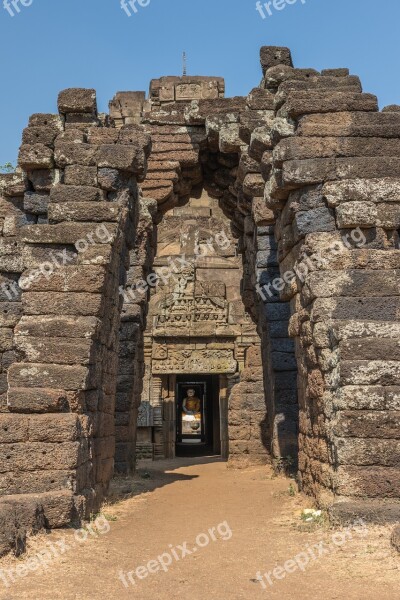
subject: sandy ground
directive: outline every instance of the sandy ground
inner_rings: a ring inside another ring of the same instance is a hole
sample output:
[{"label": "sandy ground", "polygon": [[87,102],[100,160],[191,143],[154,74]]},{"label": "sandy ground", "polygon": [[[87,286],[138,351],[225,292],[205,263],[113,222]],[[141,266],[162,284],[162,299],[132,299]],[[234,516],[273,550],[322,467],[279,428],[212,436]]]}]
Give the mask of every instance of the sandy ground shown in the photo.
[{"label": "sandy ground", "polygon": [[142,463],[136,479],[119,479],[114,484],[114,500],[104,507],[103,516],[92,522],[86,532],[69,530],[38,536],[30,541],[28,553],[18,559],[10,558],[1,560],[0,600],[40,599],[89,600],[102,598],[153,600],[176,598],[185,600],[265,598],[295,600],[302,598],[330,600],[348,598],[352,600],[399,600],[400,556],[390,548],[389,529],[373,527],[334,532],[322,523],[307,525],[300,518],[302,508],[310,506],[310,501],[294,490],[293,482],[283,477],[274,477],[269,468],[255,467],[239,470],[228,469],[225,463],[215,459],[180,459],[173,462]]}]

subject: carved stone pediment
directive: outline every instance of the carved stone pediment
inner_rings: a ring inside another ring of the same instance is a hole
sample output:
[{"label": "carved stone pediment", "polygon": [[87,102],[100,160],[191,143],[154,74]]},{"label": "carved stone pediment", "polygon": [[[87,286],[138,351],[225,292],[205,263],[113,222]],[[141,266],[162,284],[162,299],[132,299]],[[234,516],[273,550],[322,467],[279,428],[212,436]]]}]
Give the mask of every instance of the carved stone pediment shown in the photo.
[{"label": "carved stone pediment", "polygon": [[199,325],[227,326],[229,321],[229,307],[226,297],[226,290],[225,285],[218,282],[194,282],[194,270],[190,267],[178,275],[173,290],[165,294],[158,304],[155,316],[155,336],[158,329],[178,328],[182,327],[186,330]]}]

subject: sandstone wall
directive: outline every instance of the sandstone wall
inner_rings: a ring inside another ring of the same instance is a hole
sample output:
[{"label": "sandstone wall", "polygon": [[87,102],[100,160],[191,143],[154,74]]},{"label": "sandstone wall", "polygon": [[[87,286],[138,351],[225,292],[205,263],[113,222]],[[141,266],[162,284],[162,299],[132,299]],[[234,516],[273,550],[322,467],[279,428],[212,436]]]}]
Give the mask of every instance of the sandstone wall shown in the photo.
[{"label": "sandstone wall", "polygon": [[[132,136],[130,129],[108,130],[106,119],[97,114],[94,90],[67,90],[59,95],[59,115],[33,115],[24,134],[19,159],[22,172],[2,178],[3,236],[1,240],[3,372],[0,437],[3,456],[0,483],[3,498],[0,509],[9,525],[0,533],[0,550],[4,551],[24,534],[26,529],[39,527],[44,523],[51,527],[63,526],[97,509],[113,473],[115,449],[115,403],[118,368],[119,333],[122,298],[118,288],[125,283],[129,252],[135,243],[139,212],[139,192],[137,181],[144,173],[151,140],[145,134]],[[11,518],[10,510],[22,518]]]},{"label": "sandstone wall", "polygon": [[[271,66],[269,50],[265,50],[265,70],[263,85],[275,95],[275,120],[271,134],[274,141],[272,173],[265,190],[266,204],[277,214],[276,233],[281,274],[287,275],[280,297],[291,301],[290,333],[296,340],[300,410],[299,465],[303,488],[324,503],[336,502],[335,511],[340,514],[369,512],[372,516],[400,514],[398,504],[389,500],[399,498],[399,450],[397,425],[399,421],[399,365],[395,341],[398,337],[398,286],[400,209],[398,190],[400,113],[396,107],[390,107],[379,113],[376,97],[362,92],[360,81],[344,69],[321,72],[293,69],[288,50],[284,65]],[[296,277],[287,276],[296,270]]]}]

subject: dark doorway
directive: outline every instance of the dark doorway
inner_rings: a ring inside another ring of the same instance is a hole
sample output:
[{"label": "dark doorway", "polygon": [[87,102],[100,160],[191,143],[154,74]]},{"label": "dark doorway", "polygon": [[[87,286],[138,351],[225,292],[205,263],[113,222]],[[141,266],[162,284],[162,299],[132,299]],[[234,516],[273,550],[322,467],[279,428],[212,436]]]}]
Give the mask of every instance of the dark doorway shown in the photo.
[{"label": "dark doorway", "polygon": [[181,457],[190,456],[218,455],[221,451],[220,430],[219,387],[219,375],[178,375],[176,381],[176,455]]}]

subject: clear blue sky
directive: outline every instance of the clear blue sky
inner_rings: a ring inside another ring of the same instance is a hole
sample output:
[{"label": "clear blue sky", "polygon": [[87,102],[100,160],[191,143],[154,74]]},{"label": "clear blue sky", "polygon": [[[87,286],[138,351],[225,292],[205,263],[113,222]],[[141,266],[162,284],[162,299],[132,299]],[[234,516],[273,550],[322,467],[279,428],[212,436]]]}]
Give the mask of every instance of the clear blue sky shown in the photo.
[{"label": "clear blue sky", "polygon": [[184,49],[188,54],[188,73],[193,74],[225,76],[228,96],[246,94],[260,81],[259,47],[263,45],[285,45],[291,47],[296,66],[322,68],[349,67],[352,73],[361,76],[365,90],[378,95],[381,106],[391,103],[400,103],[400,38],[399,34],[400,0],[304,0],[299,0],[263,20],[255,8],[255,0],[150,0],[150,4],[129,18],[121,8],[120,0],[33,0],[30,7],[21,7],[21,12],[11,17],[0,0],[1,87],[0,102],[0,163],[15,160],[22,133],[30,114],[37,112],[56,112],[56,98],[60,90],[69,87],[93,87],[97,89],[100,110],[106,111],[109,99],[119,90],[147,90],[150,78],[181,73],[181,56]]}]

